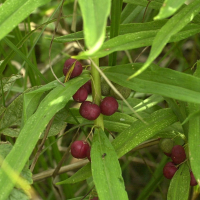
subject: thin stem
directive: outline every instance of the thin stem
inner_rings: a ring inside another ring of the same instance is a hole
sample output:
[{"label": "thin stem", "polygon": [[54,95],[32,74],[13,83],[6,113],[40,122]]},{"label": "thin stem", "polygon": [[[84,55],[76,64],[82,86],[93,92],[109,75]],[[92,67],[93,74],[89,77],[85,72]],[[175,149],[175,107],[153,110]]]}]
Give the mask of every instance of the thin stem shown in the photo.
[{"label": "thin stem", "polygon": [[[99,65],[99,59],[97,58],[95,58],[91,61],[93,61],[91,64],[91,68],[92,82],[91,80],[92,84],[92,92],[93,102],[98,105],[100,105],[101,99],[101,80],[100,75],[98,71],[94,65],[94,62],[98,67]],[[103,116],[101,113],[100,116],[95,120],[94,124],[102,128],[103,130],[104,128],[103,120]]]}]

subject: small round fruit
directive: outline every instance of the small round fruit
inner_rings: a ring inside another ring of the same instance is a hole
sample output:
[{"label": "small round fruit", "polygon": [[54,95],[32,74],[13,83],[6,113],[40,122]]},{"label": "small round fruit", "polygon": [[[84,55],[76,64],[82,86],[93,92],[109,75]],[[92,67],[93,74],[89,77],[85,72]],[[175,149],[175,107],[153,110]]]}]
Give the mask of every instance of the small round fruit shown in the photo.
[{"label": "small round fruit", "polygon": [[118,103],[115,98],[111,97],[105,97],[102,101],[100,105],[101,112],[104,116],[105,115],[109,116],[113,114],[117,111],[118,107]]},{"label": "small round fruit", "polygon": [[190,173],[190,179],[191,177],[190,182],[190,186],[196,186],[198,184],[194,176],[192,170]]},{"label": "small round fruit", "polygon": [[93,103],[89,101],[86,101],[82,103],[79,110],[81,116],[89,120],[93,120],[97,119],[100,114],[101,110],[100,112],[100,107],[96,104]]},{"label": "small round fruit", "polygon": [[172,178],[176,172],[177,170],[177,169],[173,162],[169,162],[164,166],[163,171],[163,175],[168,179],[172,179]]},{"label": "small round fruit", "polygon": [[79,76],[82,72],[83,68],[81,63],[75,59],[69,58],[71,59],[66,60],[64,64],[63,71],[64,76],[66,76],[66,75],[70,69],[70,68],[73,64],[75,61],[75,65],[70,77],[71,78],[73,78]]},{"label": "small round fruit", "polygon": [[171,158],[175,164],[179,164],[183,162],[186,158],[186,156],[184,148],[180,145],[176,145],[172,148],[171,157]]},{"label": "small round fruit", "polygon": [[[120,93],[121,93],[122,96],[126,99],[130,96],[131,92],[131,89],[127,88],[115,83],[114,85],[118,91]],[[110,91],[110,95],[116,99],[118,100],[122,100],[121,99],[111,88]]]},{"label": "small round fruit", "polygon": [[85,83],[82,87],[83,87],[87,90],[88,94],[91,94],[92,90],[91,85],[91,80],[89,80],[89,81]]},{"label": "small round fruit", "polygon": [[90,200],[98,200],[98,197],[95,197]]},{"label": "small round fruit", "polygon": [[174,143],[172,139],[169,139],[163,138],[159,141],[159,145],[162,151],[166,153],[170,154],[174,145]]},{"label": "small round fruit", "polygon": [[73,157],[78,158],[86,158],[87,156],[87,152],[89,147],[90,148],[89,144],[86,142],[82,140],[78,140],[74,142],[71,146],[71,153]]},{"label": "small round fruit", "polygon": [[101,77],[101,94],[104,96],[108,96],[110,93],[110,87],[105,80]]},{"label": "small round fruit", "polygon": [[89,161],[91,162],[91,158],[90,154],[91,150],[91,147],[89,147],[87,151],[87,154],[86,154]]},{"label": "small round fruit", "polygon": [[74,101],[80,102],[84,102],[87,98],[88,97],[88,93],[86,89],[87,88],[82,87],[78,89],[78,90],[73,96]]}]

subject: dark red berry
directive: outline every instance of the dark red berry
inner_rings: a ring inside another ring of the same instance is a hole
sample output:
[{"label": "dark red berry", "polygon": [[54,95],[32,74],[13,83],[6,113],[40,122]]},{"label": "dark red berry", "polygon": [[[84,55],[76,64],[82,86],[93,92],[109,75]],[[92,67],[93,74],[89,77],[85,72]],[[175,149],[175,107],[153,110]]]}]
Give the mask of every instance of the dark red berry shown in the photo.
[{"label": "dark red berry", "polygon": [[64,64],[63,71],[64,76],[66,76],[67,72],[71,69],[70,68],[73,64],[74,62],[75,64],[75,65],[70,77],[71,78],[73,78],[78,76],[82,73],[83,67],[82,69],[82,64],[78,61],[75,59],[69,58],[71,59],[66,60]]},{"label": "dark red berry", "polygon": [[87,99],[88,95],[88,94],[87,90],[83,87],[79,88],[77,92],[73,95],[73,99],[78,102],[83,102]]},{"label": "dark red berry", "polygon": [[98,197],[95,197],[90,200],[98,200]]},{"label": "dark red berry", "polygon": [[71,153],[73,157],[78,158],[86,158],[87,156],[87,152],[89,147],[90,148],[89,144],[86,142],[82,140],[78,140],[74,142],[71,146]]},{"label": "dark red berry", "polygon": [[109,116],[113,114],[117,111],[118,107],[118,103],[115,98],[111,97],[105,97],[102,101],[100,105],[101,112],[104,116],[105,115]]},{"label": "dark red berry", "polygon": [[100,107],[97,105],[89,101],[86,101],[82,103],[80,107],[79,111],[82,117],[83,117],[89,120],[93,120],[97,119],[100,114]]},{"label": "dark red berry", "polygon": [[169,162],[164,166],[163,171],[163,175],[168,179],[172,179],[172,178],[177,170],[177,169],[173,162]]},{"label": "dark red berry", "polygon": [[91,150],[91,147],[89,147],[87,151],[87,157],[90,162],[91,162],[91,158],[90,154]]},{"label": "dark red berry", "polygon": [[83,87],[87,90],[88,94],[91,94],[92,90],[91,85],[91,80],[89,80],[89,81],[85,83],[82,87]]},{"label": "dark red berry", "polygon": [[175,164],[179,164],[183,162],[186,158],[186,156],[184,148],[180,145],[176,145],[172,148],[171,157],[171,158]]},{"label": "dark red berry", "polygon": [[192,170],[190,173],[191,180],[190,178],[190,186],[196,186],[198,184],[194,176]]}]

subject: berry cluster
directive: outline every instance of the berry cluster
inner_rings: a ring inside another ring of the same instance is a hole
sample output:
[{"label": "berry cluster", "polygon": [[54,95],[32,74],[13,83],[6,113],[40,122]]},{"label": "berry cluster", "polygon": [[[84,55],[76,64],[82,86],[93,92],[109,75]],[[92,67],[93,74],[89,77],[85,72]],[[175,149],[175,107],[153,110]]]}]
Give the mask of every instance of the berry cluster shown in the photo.
[{"label": "berry cluster", "polygon": [[[73,99],[77,102],[81,102],[83,104],[81,104],[79,112],[80,112],[81,116],[89,120],[93,120],[97,119],[101,112],[104,115],[110,116],[116,112],[118,108],[118,103],[115,98],[111,97],[105,97],[101,102],[100,106],[92,102],[86,100],[88,96],[91,92],[91,81],[88,81],[88,82],[78,89],[76,93],[73,95]],[[74,68],[71,74],[70,78],[73,78],[79,76],[82,72],[83,68],[81,64],[81,63],[74,59],[69,58],[66,62],[65,62],[63,70],[63,74],[66,76],[69,72],[72,65],[74,64]]]},{"label": "berry cluster", "polygon": [[[91,86],[91,81],[87,81],[83,86],[79,88],[75,94],[73,96],[74,101],[82,103],[79,110],[81,116],[89,120],[93,120],[97,119],[101,112],[104,115],[110,116],[116,112],[118,108],[118,103],[115,98],[110,96],[106,97],[101,101],[100,106],[92,102],[86,100],[88,96],[91,92],[92,91]],[[88,143],[82,140],[79,140],[74,142],[71,146],[71,153],[73,157],[80,159],[86,158],[87,157],[91,162],[90,152],[91,148]],[[82,72],[83,68],[81,63],[74,59],[69,58],[71,59],[66,60],[65,65],[64,63],[63,73],[65,76],[69,73],[71,73],[70,78],[73,78],[79,76]],[[74,63],[74,68],[71,72],[71,68]]]},{"label": "berry cluster", "polygon": [[[173,162],[169,162],[164,166],[163,171],[163,175],[168,179],[172,179],[172,178],[178,169],[178,168],[182,162],[184,162],[186,159],[186,154],[184,148],[180,145],[174,145],[174,144],[173,140],[169,139],[161,139],[159,143],[159,145],[162,151],[169,157],[171,157],[172,161]],[[197,182],[194,176],[192,170],[190,173],[191,180],[190,178],[190,185],[193,186],[197,185]]]}]

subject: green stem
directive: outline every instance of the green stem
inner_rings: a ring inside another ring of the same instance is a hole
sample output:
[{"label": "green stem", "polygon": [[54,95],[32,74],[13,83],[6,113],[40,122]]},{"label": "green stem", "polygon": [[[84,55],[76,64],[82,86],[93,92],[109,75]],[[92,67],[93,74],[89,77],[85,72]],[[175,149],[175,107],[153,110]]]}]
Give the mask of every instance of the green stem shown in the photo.
[{"label": "green stem", "polygon": [[[95,67],[93,63],[91,63],[91,68],[92,82],[91,80],[92,84],[92,92],[93,102],[98,105],[100,105],[101,99],[101,78],[99,73]],[[101,113],[100,115],[94,122],[94,124],[100,127],[104,130],[103,116]],[[99,66],[99,60],[98,58],[94,58],[92,59],[94,63],[98,66]]]}]

